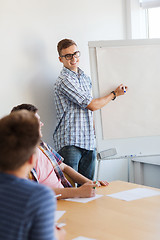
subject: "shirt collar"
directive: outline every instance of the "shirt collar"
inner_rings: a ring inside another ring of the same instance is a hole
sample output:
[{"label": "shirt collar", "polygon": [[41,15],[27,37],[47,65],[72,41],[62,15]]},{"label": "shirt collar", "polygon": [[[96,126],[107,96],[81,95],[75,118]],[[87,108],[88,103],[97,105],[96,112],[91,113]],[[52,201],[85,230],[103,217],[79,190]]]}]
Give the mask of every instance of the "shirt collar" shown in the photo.
[{"label": "shirt collar", "polygon": [[69,69],[65,67],[63,67],[62,72],[69,74],[69,75],[78,77],[83,74],[85,73],[78,67],[78,72],[77,73],[73,71],[72,71]]}]

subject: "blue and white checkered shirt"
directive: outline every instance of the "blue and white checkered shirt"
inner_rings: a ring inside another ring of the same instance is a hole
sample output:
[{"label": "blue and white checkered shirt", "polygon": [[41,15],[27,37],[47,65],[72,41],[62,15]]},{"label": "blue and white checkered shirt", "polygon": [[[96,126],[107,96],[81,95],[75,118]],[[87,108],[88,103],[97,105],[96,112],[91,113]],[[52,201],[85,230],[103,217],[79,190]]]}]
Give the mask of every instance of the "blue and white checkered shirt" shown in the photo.
[{"label": "blue and white checkered shirt", "polygon": [[84,149],[91,150],[95,149],[95,142],[93,122],[93,112],[85,107],[92,101],[91,90],[92,85],[89,77],[85,75],[83,71],[79,68],[77,73],[70,70],[64,67],[61,72],[56,82],[55,87],[55,101],[57,113],[57,118],[58,122],[53,136],[56,151],[59,151],[63,146],[73,145]]}]

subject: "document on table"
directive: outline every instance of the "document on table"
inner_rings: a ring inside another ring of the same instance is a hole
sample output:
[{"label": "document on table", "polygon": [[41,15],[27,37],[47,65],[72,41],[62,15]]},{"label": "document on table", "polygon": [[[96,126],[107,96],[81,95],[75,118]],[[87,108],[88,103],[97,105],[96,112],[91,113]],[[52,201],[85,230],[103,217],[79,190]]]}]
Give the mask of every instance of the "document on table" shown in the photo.
[{"label": "document on table", "polygon": [[58,211],[58,209],[55,213],[55,222],[57,222],[63,215],[66,211]]},{"label": "document on table", "polygon": [[97,239],[88,238],[81,236],[78,237],[71,240],[95,240]]},{"label": "document on table", "polygon": [[138,199],[160,195],[160,191],[153,190],[148,188],[137,188],[129,190],[116,193],[107,195],[108,196],[114,198],[123,200],[128,201],[136,200]]},{"label": "document on table", "polygon": [[83,203],[87,203],[94,200],[99,198],[103,196],[104,195],[97,195],[97,193],[95,197],[87,198],[69,198],[64,200],[69,201]]}]

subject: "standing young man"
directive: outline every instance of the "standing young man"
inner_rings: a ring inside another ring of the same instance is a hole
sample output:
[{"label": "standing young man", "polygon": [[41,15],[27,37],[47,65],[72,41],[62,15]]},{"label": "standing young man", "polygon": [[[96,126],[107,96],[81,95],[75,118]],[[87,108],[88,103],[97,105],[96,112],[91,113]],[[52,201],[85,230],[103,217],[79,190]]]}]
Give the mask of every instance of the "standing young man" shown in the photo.
[{"label": "standing young man", "polygon": [[54,217],[56,206],[56,202],[53,191],[44,186],[28,180],[27,179],[28,174],[35,164],[36,156],[36,149],[39,144],[40,138],[40,129],[39,122],[33,113],[23,110],[9,115],[1,119],[0,120],[0,195],[0,239],[9,240],[64,240],[65,233],[64,230],[56,229],[54,226]]},{"label": "standing young man", "polygon": [[[124,89],[122,84],[113,91],[105,96],[100,98],[94,99],[91,94],[91,88],[92,86],[90,78],[79,68],[79,62],[80,52],[76,44],[73,40],[67,39],[63,39],[58,43],[57,48],[59,55],[59,59],[63,64],[63,68],[56,82],[55,87],[55,100],[57,112],[57,117],[58,123],[54,132],[53,137],[56,151],[64,158],[64,162],[72,167],[77,171],[85,176],[90,179],[93,179],[94,175],[95,167],[95,141],[93,121],[93,111],[100,109],[107,104],[112,100],[119,96],[124,94]],[[126,92],[128,88],[125,86]]]}]

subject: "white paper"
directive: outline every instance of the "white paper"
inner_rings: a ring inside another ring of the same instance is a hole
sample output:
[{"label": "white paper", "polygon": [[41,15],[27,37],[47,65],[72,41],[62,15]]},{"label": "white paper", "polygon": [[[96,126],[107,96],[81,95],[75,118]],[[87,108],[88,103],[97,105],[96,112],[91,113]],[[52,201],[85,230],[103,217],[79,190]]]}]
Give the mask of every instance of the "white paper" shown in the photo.
[{"label": "white paper", "polygon": [[82,237],[84,236],[80,236],[71,240],[95,240],[97,239]]},{"label": "white paper", "polygon": [[66,211],[56,211],[55,214],[55,222],[57,222],[63,215]]},{"label": "white paper", "polygon": [[87,203],[91,201],[99,198],[103,196],[104,195],[96,195],[95,197],[87,198],[69,198],[64,200],[69,201],[83,203]]},{"label": "white paper", "polygon": [[116,193],[108,195],[107,196],[114,198],[123,200],[128,201],[130,201],[143,198],[150,197],[158,195],[160,195],[160,191],[158,191],[146,188],[137,188],[129,190]]}]

